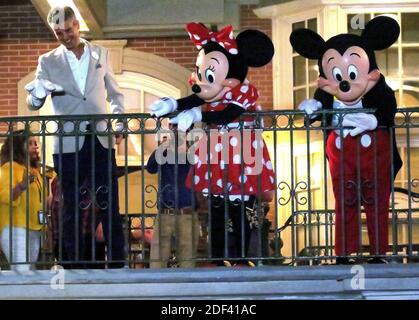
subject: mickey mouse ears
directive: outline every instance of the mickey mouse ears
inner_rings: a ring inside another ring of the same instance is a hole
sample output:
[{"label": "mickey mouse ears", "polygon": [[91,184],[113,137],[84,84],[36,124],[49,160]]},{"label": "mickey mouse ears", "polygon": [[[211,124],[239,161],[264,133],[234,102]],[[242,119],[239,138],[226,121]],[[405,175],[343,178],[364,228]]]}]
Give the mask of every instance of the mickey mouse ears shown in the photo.
[{"label": "mickey mouse ears", "polygon": [[341,34],[331,38],[326,43],[320,35],[313,31],[308,29],[298,29],[292,32],[290,36],[290,42],[295,51],[296,51],[303,56],[310,59],[320,59],[330,43],[339,38],[340,42],[345,41],[349,42],[356,40],[360,45],[368,48],[373,51],[386,49],[396,42],[400,33],[400,28],[396,20],[386,16],[378,16],[367,23],[360,37],[352,34]]}]

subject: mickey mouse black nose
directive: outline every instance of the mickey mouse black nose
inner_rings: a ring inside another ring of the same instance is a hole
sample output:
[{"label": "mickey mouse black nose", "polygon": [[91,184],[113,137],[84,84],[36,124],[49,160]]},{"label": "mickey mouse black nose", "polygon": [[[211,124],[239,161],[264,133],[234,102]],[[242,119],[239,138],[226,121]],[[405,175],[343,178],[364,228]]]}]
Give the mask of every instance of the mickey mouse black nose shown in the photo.
[{"label": "mickey mouse black nose", "polygon": [[195,93],[200,93],[201,91],[201,89],[199,85],[195,84],[194,84],[191,89],[193,89],[191,90]]},{"label": "mickey mouse black nose", "polygon": [[351,87],[349,82],[345,80],[341,82],[340,82],[339,86],[340,90],[344,92],[348,92],[349,91]]}]

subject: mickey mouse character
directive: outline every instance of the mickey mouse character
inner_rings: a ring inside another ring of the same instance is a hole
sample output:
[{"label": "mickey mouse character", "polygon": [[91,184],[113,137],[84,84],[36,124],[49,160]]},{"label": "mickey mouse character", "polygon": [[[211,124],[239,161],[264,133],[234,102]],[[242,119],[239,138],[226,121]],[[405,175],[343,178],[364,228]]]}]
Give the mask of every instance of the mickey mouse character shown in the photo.
[{"label": "mickey mouse character", "polygon": [[[299,54],[307,58],[318,60],[319,72],[318,88],[314,95],[314,99],[305,100],[299,105],[299,109],[312,116],[313,121],[320,118],[312,113],[322,108],[329,109],[354,108],[360,112],[345,114],[341,126],[354,128],[352,129],[328,130],[326,150],[332,178],[335,198],[335,252],[337,256],[347,255],[359,251],[358,191],[367,216],[367,223],[371,254],[384,255],[388,248],[388,217],[392,163],[395,177],[402,164],[396,145],[393,126],[397,106],[394,92],[386,83],[377,66],[374,51],[388,48],[398,39],[400,28],[395,20],[385,16],[379,16],[367,23],[361,35],[341,34],[333,37],[325,42],[319,34],[307,29],[296,29],[290,36],[291,45]],[[326,116],[326,126],[338,126],[338,116]],[[373,115],[362,112],[363,108],[377,109]],[[349,259],[341,257],[337,259],[337,263],[350,263]],[[371,262],[384,262],[374,257]]]},{"label": "mickey mouse character", "polygon": [[[151,113],[159,117],[177,110],[183,111],[169,121],[178,125],[179,130],[186,131],[193,123],[203,121],[212,129],[210,133],[211,147],[207,150],[208,137],[204,136],[198,143],[195,155],[195,164],[186,181],[187,186],[206,195],[211,194],[212,257],[224,257],[225,225],[232,224],[233,242],[231,247],[237,250],[235,253],[229,252],[230,256],[240,256],[242,252],[242,212],[241,200],[244,200],[244,207],[253,208],[258,194],[262,195],[262,200],[268,200],[274,187],[274,174],[268,151],[261,135],[255,133],[254,117],[244,117],[243,133],[251,138],[242,140],[239,131],[241,114],[246,111],[257,111],[258,90],[246,79],[249,67],[261,67],[270,62],[274,53],[274,47],[268,36],[258,30],[244,30],[235,39],[232,26],[228,26],[217,32],[209,30],[202,23],[189,23],[186,27],[190,38],[199,51],[197,57],[195,69],[190,78],[193,94],[180,99],[164,98],[151,105]],[[241,152],[253,159],[259,158],[261,164],[258,171],[255,163],[244,163]],[[245,254],[249,245],[250,227],[245,223]],[[229,221],[225,222],[225,200],[227,202]],[[228,141],[223,136],[227,132]],[[235,128],[237,133],[230,133]]]}]

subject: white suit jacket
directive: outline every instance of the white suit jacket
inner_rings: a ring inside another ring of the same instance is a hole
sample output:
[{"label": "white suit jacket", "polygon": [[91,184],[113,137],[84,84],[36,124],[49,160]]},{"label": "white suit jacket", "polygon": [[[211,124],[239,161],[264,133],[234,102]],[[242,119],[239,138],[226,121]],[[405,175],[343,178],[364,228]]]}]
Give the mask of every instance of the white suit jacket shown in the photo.
[{"label": "white suit jacket", "polygon": [[[61,85],[64,89],[64,94],[51,94],[52,104],[55,115],[73,115],[106,114],[107,110],[106,101],[110,102],[112,114],[120,114],[124,113],[123,96],[115,80],[110,61],[108,50],[100,46],[94,45],[86,41],[84,42],[90,48],[90,58],[85,90],[84,96],[81,92],[75,80],[62,45],[55,49],[39,57],[38,66],[36,72],[36,78],[48,80],[55,84]],[[66,136],[62,138],[62,153],[70,153],[76,151],[76,140],[75,136]],[[114,147],[114,137],[112,136],[110,147],[107,135],[97,136],[99,141],[105,148]],[[58,136],[54,136],[54,144],[53,153],[56,154],[60,152],[60,144]],[[105,120],[97,123],[96,127],[99,132],[105,132],[107,126]],[[73,123],[68,122],[64,124],[64,132],[73,132]],[[34,110],[40,109],[42,105],[37,107],[33,106],[30,94],[27,99],[29,109]],[[82,148],[85,139],[84,136],[79,136],[78,150]],[[80,131],[84,131],[88,122],[84,121],[80,123]]]}]

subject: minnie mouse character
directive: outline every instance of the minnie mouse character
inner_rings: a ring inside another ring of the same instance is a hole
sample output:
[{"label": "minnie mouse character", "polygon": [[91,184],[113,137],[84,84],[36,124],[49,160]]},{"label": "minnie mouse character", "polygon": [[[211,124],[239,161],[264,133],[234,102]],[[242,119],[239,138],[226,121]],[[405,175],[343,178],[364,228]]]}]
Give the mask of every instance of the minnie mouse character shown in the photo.
[{"label": "minnie mouse character", "polygon": [[[274,188],[274,174],[268,151],[260,134],[255,133],[254,117],[239,118],[244,111],[257,111],[256,101],[258,97],[258,90],[246,80],[249,67],[261,67],[270,62],[274,53],[274,48],[270,38],[258,30],[244,30],[235,39],[232,26],[228,26],[217,32],[213,32],[200,23],[189,23],[186,28],[191,39],[199,51],[197,57],[195,69],[190,78],[193,94],[187,97],[176,100],[172,98],[164,98],[151,105],[151,113],[157,116],[163,116],[176,110],[183,111],[169,121],[178,125],[179,130],[186,131],[193,123],[203,121],[213,130],[198,141],[195,156],[195,164],[186,181],[187,186],[206,195],[211,194],[212,257],[224,257],[225,227],[232,222],[233,238],[232,247],[238,251],[229,253],[229,257],[242,255],[242,225],[241,220],[244,215],[241,200],[244,200],[244,208],[253,208],[257,195],[261,194],[262,200],[269,200],[269,194]],[[250,228],[246,222],[244,233],[245,244],[244,253],[246,254],[249,242]],[[241,130],[247,138],[241,139],[240,131],[232,132],[234,128],[239,129],[241,126],[240,119],[243,126]],[[224,208],[228,208],[229,223],[225,221]],[[210,150],[207,149],[208,135],[211,142]],[[254,161],[248,162],[244,161],[246,156]],[[256,166],[259,159],[260,165]]]},{"label": "minnie mouse character", "polygon": [[[307,58],[318,60],[319,72],[318,88],[313,99],[304,100],[298,107],[303,110],[315,120],[320,118],[312,113],[322,108],[327,109],[353,108],[360,111],[344,115],[342,125],[353,129],[328,130],[326,150],[332,178],[335,198],[335,252],[337,256],[347,255],[359,251],[358,193],[367,215],[367,223],[371,254],[384,255],[388,248],[388,215],[391,186],[391,165],[393,164],[394,178],[402,164],[396,145],[393,126],[397,106],[394,92],[386,83],[377,66],[374,51],[388,48],[397,40],[400,30],[397,22],[389,17],[379,16],[367,23],[361,35],[341,34],[333,37],[325,42],[319,34],[307,29],[298,29],[291,33],[290,40],[292,47],[301,55]],[[326,126],[337,126],[339,122],[338,116],[327,115]],[[361,111],[364,107],[376,110],[372,115]],[[349,258],[338,258],[336,263],[349,263]],[[373,262],[381,260],[374,258]]]}]

